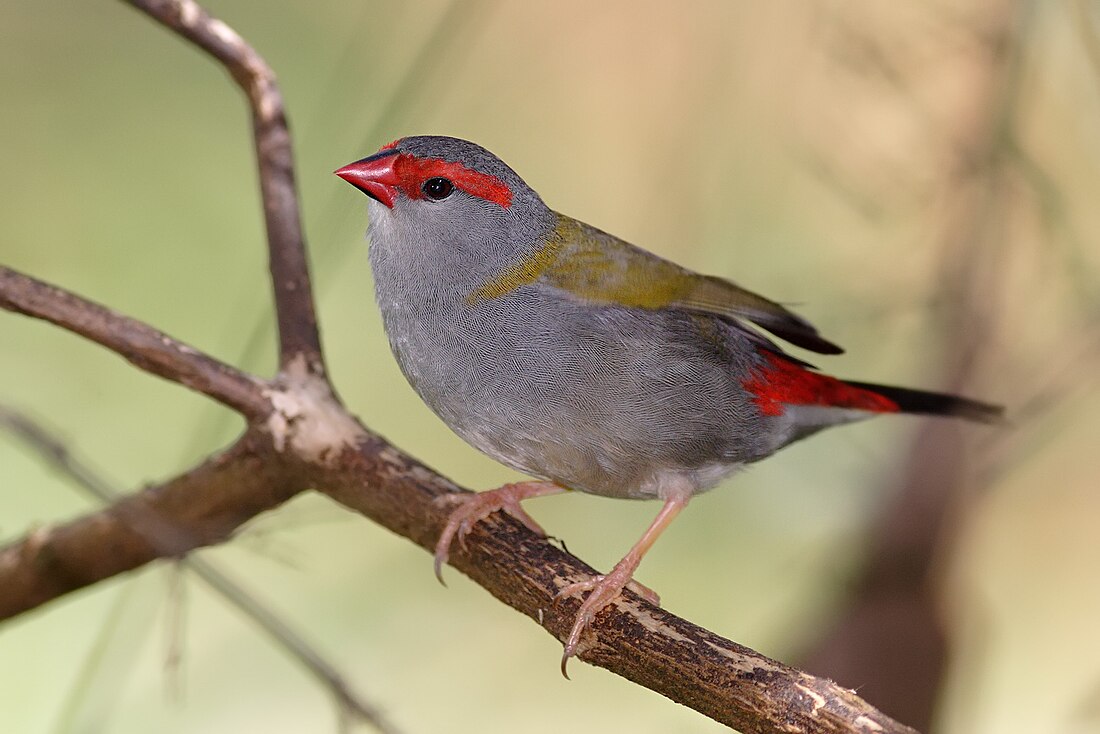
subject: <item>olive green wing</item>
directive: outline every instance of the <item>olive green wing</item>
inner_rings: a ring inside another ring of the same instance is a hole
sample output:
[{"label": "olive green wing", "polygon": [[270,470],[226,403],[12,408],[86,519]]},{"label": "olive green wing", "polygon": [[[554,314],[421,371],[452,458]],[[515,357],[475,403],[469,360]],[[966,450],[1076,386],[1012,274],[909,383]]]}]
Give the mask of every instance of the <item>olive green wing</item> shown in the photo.
[{"label": "olive green wing", "polygon": [[558,224],[545,244],[522,262],[508,269],[473,293],[469,299],[492,298],[527,283],[542,282],[591,302],[652,309],[675,308],[715,315],[734,320],[744,319],[795,345],[823,354],[839,354],[842,349],[821,337],[810,323],[779,304],[721,278],[697,274],[584,223],[559,214]]},{"label": "olive green wing", "polygon": [[820,336],[815,327],[804,319],[781,305],[721,278],[693,274],[693,282],[686,291],[671,302],[670,306],[732,318],[742,318],[797,346],[822,354],[841,354],[843,349]]}]

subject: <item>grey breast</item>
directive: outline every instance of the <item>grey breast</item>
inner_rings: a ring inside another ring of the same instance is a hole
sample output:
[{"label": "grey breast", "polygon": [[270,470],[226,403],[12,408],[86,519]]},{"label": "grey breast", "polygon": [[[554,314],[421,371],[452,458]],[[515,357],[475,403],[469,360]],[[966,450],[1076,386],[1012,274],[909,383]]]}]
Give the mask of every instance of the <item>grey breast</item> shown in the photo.
[{"label": "grey breast", "polygon": [[751,422],[760,418],[738,383],[746,368],[739,356],[750,351],[742,333],[720,319],[677,312],[588,305],[543,285],[526,285],[500,297],[471,304],[462,299],[426,298],[422,292],[416,302],[381,304],[387,324],[394,352],[408,379],[428,405],[465,440],[497,460],[523,472],[551,479],[578,490],[613,496],[653,496],[670,471],[703,490],[729,469],[753,457]]}]

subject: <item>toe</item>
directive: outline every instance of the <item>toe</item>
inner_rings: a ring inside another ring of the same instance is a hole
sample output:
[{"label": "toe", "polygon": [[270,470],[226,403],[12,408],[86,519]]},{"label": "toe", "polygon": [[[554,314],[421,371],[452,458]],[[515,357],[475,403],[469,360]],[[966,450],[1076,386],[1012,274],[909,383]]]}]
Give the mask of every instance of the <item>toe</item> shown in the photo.
[{"label": "toe", "polygon": [[555,599],[577,597],[585,592],[593,590],[605,577],[602,575],[596,575],[588,579],[569,584],[559,589],[555,595]]}]

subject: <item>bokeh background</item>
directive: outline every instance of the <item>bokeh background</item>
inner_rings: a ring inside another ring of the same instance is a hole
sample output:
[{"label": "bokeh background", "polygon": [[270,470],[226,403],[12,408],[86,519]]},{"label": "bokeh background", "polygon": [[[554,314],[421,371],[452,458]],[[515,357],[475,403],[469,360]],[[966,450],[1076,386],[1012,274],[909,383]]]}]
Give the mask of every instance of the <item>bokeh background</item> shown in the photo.
[{"label": "bokeh background", "polygon": [[[262,3],[220,0],[209,7],[259,48],[279,75],[295,134],[299,180],[327,350],[340,393],[369,426],[465,486],[488,489],[515,476],[463,444],[419,403],[392,363],[374,306],[365,245],[365,201],[330,172],[403,134],[444,133],[477,140],[511,163],[554,207],[667,256],[793,304],[849,352],[818,364],[850,378],[963,391],[1008,405],[1012,424],[1000,429],[891,418],[825,433],[743,473],[694,503],[655,547],[638,574],[674,612],[769,655],[837,678],[904,719],[943,733],[1100,732],[1100,220],[1100,5],[1092,2],[740,2],[364,2]],[[222,358],[267,376],[274,362],[265,253],[247,116],[240,96],[213,62],[120,2],[5,1],[0,10],[0,262],[133,315]],[[304,496],[252,523],[232,544],[200,552],[288,619],[404,732],[721,731],[712,721],[603,671],[575,662],[570,683],[558,674],[559,643],[451,570],[441,588],[425,552],[316,496]],[[0,626],[0,732],[335,732],[339,720],[331,698],[249,622],[193,577],[164,563],[76,594]],[[109,353],[44,324],[0,311],[0,404],[40,418],[120,490],[172,476],[233,439],[241,423],[210,401],[140,373]],[[10,538],[98,507],[9,434],[0,431],[0,537]],[[572,551],[599,568],[610,568],[649,522],[657,506],[572,495],[532,502],[529,510]]]}]

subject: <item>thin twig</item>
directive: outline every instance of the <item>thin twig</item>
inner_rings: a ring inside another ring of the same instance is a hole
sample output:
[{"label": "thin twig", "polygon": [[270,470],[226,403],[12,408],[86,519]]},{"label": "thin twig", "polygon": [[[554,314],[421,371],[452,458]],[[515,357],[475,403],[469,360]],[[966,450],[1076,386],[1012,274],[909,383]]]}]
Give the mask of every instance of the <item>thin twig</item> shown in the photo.
[{"label": "thin twig", "polygon": [[[193,556],[179,560],[182,566],[196,575],[218,594],[257,624],[282,648],[301,664],[331,692],[341,710],[387,734],[395,734],[397,730],[388,723],[377,708],[355,693],[342,674],[327,659],[269,607],[208,561]],[[109,505],[121,499],[122,495],[88,465],[76,458],[60,438],[24,413],[0,404],[0,428],[5,428],[21,439],[51,467],[102,503]]]},{"label": "thin twig", "polygon": [[125,676],[104,674],[108,671],[126,670],[132,664],[133,658],[144,641],[142,633],[147,629],[151,614],[143,596],[139,592],[143,590],[140,583],[121,585],[90,644],[83,650],[82,660],[71,659],[70,668],[74,673],[65,693],[55,692],[51,697],[57,704],[57,715],[52,727],[52,734],[70,734],[77,731],[94,731],[106,729],[105,722],[121,698],[126,682]]},{"label": "thin twig", "polygon": [[243,415],[248,421],[260,421],[271,413],[271,403],[263,393],[266,383],[202,353],[190,346],[174,339],[147,325],[64,290],[0,266],[0,308],[48,321],[107,347],[145,371],[184,385],[208,396]]},{"label": "thin twig", "polygon": [[300,355],[305,357],[310,372],[324,375],[324,366],[298,204],[293,163],[292,141],[287,124],[282,97],[273,72],[260,55],[231,28],[191,0],[125,0],[211,55],[225,67],[235,81],[246,93],[252,116],[253,132],[269,250],[269,261],[279,333],[280,366],[285,368]]}]

